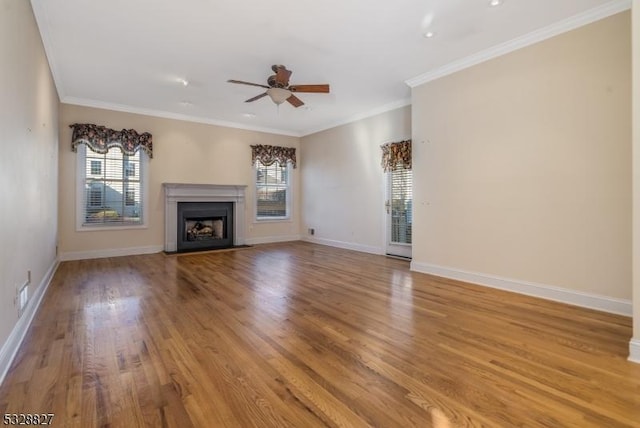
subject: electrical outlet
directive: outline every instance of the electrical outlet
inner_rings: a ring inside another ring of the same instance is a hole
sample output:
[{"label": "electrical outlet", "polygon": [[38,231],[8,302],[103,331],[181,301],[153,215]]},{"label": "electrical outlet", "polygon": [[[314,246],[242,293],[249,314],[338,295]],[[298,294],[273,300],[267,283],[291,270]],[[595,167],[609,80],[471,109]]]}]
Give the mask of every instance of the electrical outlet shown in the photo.
[{"label": "electrical outlet", "polygon": [[29,284],[30,283],[26,282],[21,286],[16,287],[16,296],[14,300],[14,304],[17,308],[19,318],[23,313],[25,309],[29,298],[28,289]]},{"label": "electrical outlet", "polygon": [[27,303],[28,299],[28,286],[26,285],[20,290],[19,299],[19,307],[21,312],[23,311]]},{"label": "electrical outlet", "polygon": [[313,228],[309,228],[308,231],[309,235],[312,235],[312,237],[315,233],[315,229]]}]

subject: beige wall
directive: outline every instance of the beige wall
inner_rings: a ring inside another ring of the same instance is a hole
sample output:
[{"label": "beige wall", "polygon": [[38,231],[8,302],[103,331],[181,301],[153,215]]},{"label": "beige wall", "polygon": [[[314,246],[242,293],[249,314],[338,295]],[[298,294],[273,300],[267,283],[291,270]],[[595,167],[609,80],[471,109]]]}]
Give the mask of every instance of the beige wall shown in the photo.
[{"label": "beige wall", "polygon": [[10,347],[17,345],[6,342],[18,319],[18,313],[14,303],[16,286],[24,284],[27,279],[27,271],[31,270],[30,296],[34,295],[54,266],[56,257],[55,250],[57,235],[57,127],[58,99],[29,1],[0,0],[0,142],[2,149],[0,162],[0,379],[2,374],[5,352],[10,353],[16,349],[6,349],[3,345]]},{"label": "beige wall", "polygon": [[[384,252],[384,187],[380,144],[392,141],[398,141],[409,138],[411,133],[411,108],[407,106],[301,138],[301,151],[305,162],[302,169],[303,195],[303,210],[302,237],[326,244],[341,246],[368,252],[380,253]],[[316,233],[312,238],[307,233],[308,228],[314,228]]]},{"label": "beige wall", "polygon": [[632,27],[633,35],[632,39],[633,77],[633,170],[633,190],[634,210],[633,217],[634,225],[633,241],[634,248],[633,273],[633,305],[634,337],[636,344],[636,352],[635,359],[640,363],[640,0],[634,0],[632,7]]},{"label": "beige wall", "polygon": [[630,14],[626,12],[550,39],[413,89],[414,240],[413,259],[416,263],[546,285],[623,299],[631,299],[631,229]]},{"label": "beige wall", "polygon": [[[153,247],[162,247],[164,243],[164,204],[162,182],[247,185],[246,224],[246,237],[249,242],[283,239],[297,236],[299,232],[300,205],[300,193],[299,172],[302,159],[298,155],[298,168],[293,171],[294,199],[292,221],[263,224],[254,223],[254,195],[250,145],[257,144],[279,145],[299,148],[299,138],[154,117],[62,104],[60,116],[60,198],[59,245],[62,258],[74,258],[102,254],[106,251],[122,249],[147,250]],[[93,123],[116,129],[132,128],[140,132],[149,132],[153,135],[154,157],[149,162],[149,226],[145,229],[76,232],[75,211],[76,154],[70,151],[71,131],[69,125],[74,123]]]}]

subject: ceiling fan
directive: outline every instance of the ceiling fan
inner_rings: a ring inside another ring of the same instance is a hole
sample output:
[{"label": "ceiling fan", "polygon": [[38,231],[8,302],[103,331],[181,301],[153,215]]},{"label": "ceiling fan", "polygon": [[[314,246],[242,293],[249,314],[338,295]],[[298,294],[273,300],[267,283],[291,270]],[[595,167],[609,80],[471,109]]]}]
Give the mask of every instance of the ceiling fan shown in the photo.
[{"label": "ceiling fan", "polygon": [[330,89],[329,84],[317,84],[289,85],[289,81],[292,71],[287,69],[284,65],[273,65],[271,68],[276,74],[269,76],[267,80],[267,85],[260,84],[237,80],[228,80],[229,83],[241,84],[266,88],[265,92],[256,96],[246,100],[245,102],[253,102],[268,95],[275,104],[279,105],[286,101],[297,108],[305,104],[293,93],[329,93]]}]

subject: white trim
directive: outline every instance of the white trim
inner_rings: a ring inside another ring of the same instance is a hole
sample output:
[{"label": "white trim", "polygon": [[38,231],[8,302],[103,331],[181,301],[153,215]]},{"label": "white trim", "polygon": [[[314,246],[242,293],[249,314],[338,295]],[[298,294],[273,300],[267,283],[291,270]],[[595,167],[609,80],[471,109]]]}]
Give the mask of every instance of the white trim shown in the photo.
[{"label": "white trim", "polygon": [[279,135],[298,137],[302,136],[300,132],[271,128],[247,125],[235,122],[200,117],[158,110],[130,106],[126,105],[73,97],[61,97],[61,103],[109,110],[169,119],[206,124],[231,128],[247,130]]},{"label": "white trim", "polygon": [[632,338],[630,342],[629,347],[630,352],[629,355],[628,360],[635,363],[640,363],[640,339],[636,339]]},{"label": "white trim", "polygon": [[277,236],[267,236],[263,237],[249,238],[245,239],[246,244],[249,245],[263,244],[284,242],[299,241],[300,239],[300,235],[279,235],[281,236],[275,235]]},{"label": "white trim", "polygon": [[586,11],[532,32],[452,62],[405,81],[406,84],[412,88],[473,66],[492,59],[578,28],[627,10],[631,8],[631,0],[614,0],[595,8]]},{"label": "white trim", "polygon": [[282,218],[282,219],[275,217],[271,217],[273,218],[263,218],[259,220],[254,219],[252,223],[252,224],[256,225],[259,224],[280,223],[293,223],[293,219],[289,217],[290,218]]},{"label": "white trim", "polygon": [[324,125],[317,128],[312,128],[304,131],[298,136],[302,137],[306,136],[329,129],[344,125],[381,114],[390,111],[398,109],[412,104],[410,98],[408,99],[403,99],[394,101],[375,108],[364,113],[359,114]]},{"label": "white trim", "polygon": [[155,246],[132,247],[82,251],[70,252],[64,252],[60,254],[60,261],[80,260],[102,258],[128,256],[146,254],[154,254],[163,251],[164,247],[161,245],[153,245]]},{"label": "white trim", "polygon": [[299,138],[339,126],[351,123],[410,105],[411,105],[411,99],[402,99],[391,102],[375,108],[367,112],[362,113],[315,128],[304,130],[299,132],[288,130],[255,126],[234,122],[201,117],[150,109],[142,108],[119,104],[74,97],[60,96],[61,103],[65,104],[74,105],[149,116],[211,125],[244,130],[260,132],[279,135],[290,136]]},{"label": "white trim", "polygon": [[55,273],[59,264],[58,259],[54,261],[47,271],[28,303],[22,315],[18,320],[12,331],[0,350],[0,386],[4,380],[19,349],[21,344],[24,339]]},{"label": "white trim", "polygon": [[632,316],[632,304],[630,300],[615,298],[584,292],[548,285],[506,278],[487,274],[471,272],[458,269],[411,261],[410,269],[414,271],[476,284],[494,288],[569,304],[627,316]]},{"label": "white trim", "polygon": [[345,249],[378,255],[384,255],[384,248],[353,243],[342,241],[332,240],[323,238],[309,237],[304,237],[300,240],[317,244]]}]

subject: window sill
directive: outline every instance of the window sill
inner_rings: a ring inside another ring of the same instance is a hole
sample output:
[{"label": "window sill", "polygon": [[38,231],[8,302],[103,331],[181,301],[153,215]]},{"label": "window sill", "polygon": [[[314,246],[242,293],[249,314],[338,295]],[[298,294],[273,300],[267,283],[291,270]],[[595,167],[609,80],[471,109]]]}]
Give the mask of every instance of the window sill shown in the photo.
[{"label": "window sill", "polygon": [[93,225],[89,226],[81,225],[76,227],[76,232],[85,232],[108,231],[125,230],[146,229],[149,227],[145,224],[131,225],[126,225]]},{"label": "window sill", "polygon": [[291,223],[292,221],[291,217],[281,218],[273,217],[275,218],[266,218],[254,219],[253,224],[272,223]]}]

